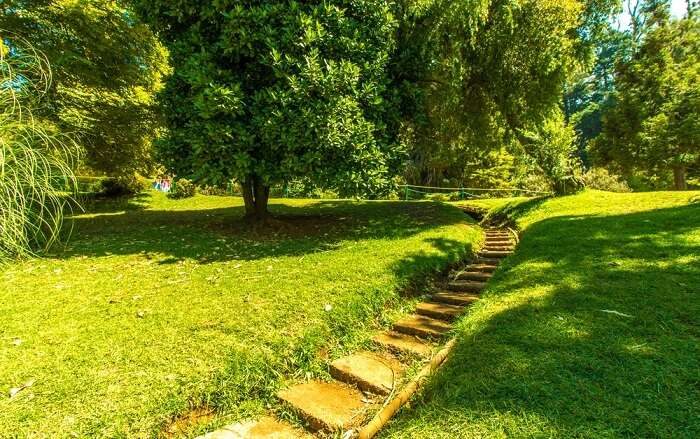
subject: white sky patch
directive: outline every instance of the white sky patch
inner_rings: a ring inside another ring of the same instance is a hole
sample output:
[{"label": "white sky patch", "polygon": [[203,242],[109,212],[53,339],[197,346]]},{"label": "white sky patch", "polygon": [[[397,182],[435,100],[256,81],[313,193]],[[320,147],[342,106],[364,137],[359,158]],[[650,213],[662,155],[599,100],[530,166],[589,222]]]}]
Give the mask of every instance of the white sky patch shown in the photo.
[{"label": "white sky patch", "polygon": [[[687,5],[686,0],[672,0],[671,5],[671,13],[673,17],[677,18],[681,18],[685,16],[687,11]],[[618,18],[618,21],[621,29],[629,28],[630,23],[630,17],[628,12],[626,9],[626,0],[623,0],[623,3],[625,10]]]}]

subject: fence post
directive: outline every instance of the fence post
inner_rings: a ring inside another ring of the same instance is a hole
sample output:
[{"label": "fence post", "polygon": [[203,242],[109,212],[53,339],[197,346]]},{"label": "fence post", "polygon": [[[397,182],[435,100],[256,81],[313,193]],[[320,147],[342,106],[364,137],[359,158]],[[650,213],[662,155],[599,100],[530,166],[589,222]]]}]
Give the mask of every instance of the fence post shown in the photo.
[{"label": "fence post", "polygon": [[408,198],[408,195],[409,191],[408,186],[407,184],[405,187],[405,199],[407,202]]}]

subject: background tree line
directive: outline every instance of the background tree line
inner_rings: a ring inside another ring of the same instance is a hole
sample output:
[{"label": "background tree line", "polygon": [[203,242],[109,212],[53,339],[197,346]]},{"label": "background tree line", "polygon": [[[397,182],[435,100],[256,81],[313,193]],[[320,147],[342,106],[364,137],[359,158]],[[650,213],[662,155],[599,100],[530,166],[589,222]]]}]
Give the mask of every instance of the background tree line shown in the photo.
[{"label": "background tree line", "polygon": [[[270,186],[296,181],[336,191],[340,196],[386,197],[402,182],[438,186],[526,187],[566,192],[580,187],[585,169],[604,166],[637,188],[685,187],[698,176],[698,24],[693,1],[688,1],[685,19],[671,19],[668,0],[563,0],[335,0],[331,1],[213,0],[7,0],[0,4],[0,24],[4,65],[2,91],[15,103],[20,96],[31,119],[9,110],[2,123],[32,123],[49,142],[35,142],[34,150],[63,165],[48,168],[50,185],[70,177],[70,170],[132,178],[137,174],[151,175],[157,166],[201,185],[221,186],[235,179],[241,186],[249,217],[265,218]],[[631,15],[629,28],[615,27],[615,19],[624,7]],[[26,236],[36,236],[36,227],[3,227]],[[6,145],[2,164],[19,168]],[[41,201],[22,203],[30,211],[43,210]],[[77,148],[51,148],[61,137]],[[2,145],[12,144],[5,133]]]}]

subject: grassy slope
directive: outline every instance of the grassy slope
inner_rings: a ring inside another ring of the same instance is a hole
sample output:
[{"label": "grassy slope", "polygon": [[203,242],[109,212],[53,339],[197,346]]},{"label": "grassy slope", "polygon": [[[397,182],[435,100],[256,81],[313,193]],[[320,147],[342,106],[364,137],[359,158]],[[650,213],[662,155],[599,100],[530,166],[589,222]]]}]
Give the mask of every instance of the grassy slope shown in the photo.
[{"label": "grassy slope", "polygon": [[[215,424],[260,411],[283,379],[325,373],[317,354],[321,347],[332,356],[363,340],[364,333],[405,304],[396,291],[407,289],[415,277],[440,270],[470,251],[470,243],[479,239],[478,227],[466,225],[466,218],[458,209],[427,203],[272,200],[272,210],[287,217],[273,228],[250,231],[240,220],[242,213],[239,199],[203,196],[176,202],[159,195],[150,195],[139,205],[115,206],[77,217],[70,247],[49,257],[12,264],[0,273],[0,387],[2,393],[31,379],[36,382],[12,399],[0,396],[0,437],[42,434],[51,437],[77,436],[152,437],[158,433],[173,415],[203,401],[223,413]],[[326,303],[334,307],[329,313],[324,310]]]},{"label": "grassy slope", "polygon": [[659,193],[617,194],[590,191],[573,196],[499,207],[510,214],[524,232],[516,254],[507,260],[494,277],[482,301],[459,324],[457,350],[424,392],[424,401],[403,412],[382,438],[444,437],[664,437],[689,438],[700,437],[700,344],[700,193]]}]

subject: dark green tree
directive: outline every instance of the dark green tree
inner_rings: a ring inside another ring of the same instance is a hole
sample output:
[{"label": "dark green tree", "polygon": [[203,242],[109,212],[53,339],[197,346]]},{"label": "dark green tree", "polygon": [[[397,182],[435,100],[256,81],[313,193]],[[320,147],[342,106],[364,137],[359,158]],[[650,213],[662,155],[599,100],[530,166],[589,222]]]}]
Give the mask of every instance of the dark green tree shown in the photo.
[{"label": "dark green tree", "polygon": [[[590,60],[593,46],[590,40],[604,18],[609,16],[617,1],[480,0],[457,2],[439,1],[399,2],[400,29],[394,75],[398,86],[403,88],[401,109],[412,145],[409,180],[417,183],[439,185],[444,181],[457,184],[470,180],[469,174],[476,166],[492,166],[492,152],[506,148],[515,155],[524,153],[531,137],[523,134],[537,131],[561,106],[564,83]],[[538,146],[538,156],[543,152]]]},{"label": "dark green tree", "polygon": [[200,183],[217,185],[233,179],[241,183],[247,216],[259,219],[267,217],[269,186],[300,177],[308,177],[313,184],[338,190],[341,195],[373,196],[389,189],[393,175],[401,170],[402,150],[397,139],[397,120],[393,115],[393,94],[387,69],[395,44],[396,22],[386,2],[377,0],[340,0],[330,1],[136,0],[136,9],[169,46],[174,73],[168,79],[162,96],[169,132],[159,143],[160,156],[166,167],[178,175]]},{"label": "dark green tree", "polygon": [[22,57],[20,40],[26,42],[47,57],[52,69],[50,88],[44,96],[40,111],[34,115],[53,123],[58,131],[71,133],[86,151],[86,164],[92,169],[114,175],[148,171],[151,163],[151,142],[160,126],[154,94],[161,85],[161,77],[167,70],[167,53],[148,27],[138,22],[121,1],[107,0],[5,0],[0,3],[0,24],[6,44],[15,49],[10,53]]},{"label": "dark green tree", "polygon": [[670,20],[667,8],[660,8],[647,24],[649,29],[631,59],[617,66],[615,102],[604,117],[603,132],[594,144],[594,152],[601,163],[617,165],[626,174],[639,171],[662,177],[668,173],[673,172],[674,187],[679,190],[686,189],[686,170],[700,162],[700,75],[700,25],[696,19]]}]

